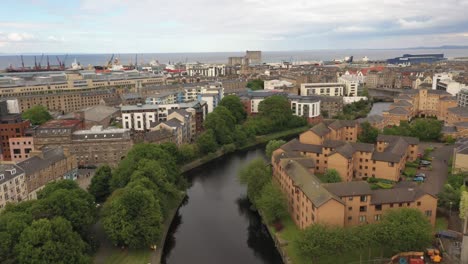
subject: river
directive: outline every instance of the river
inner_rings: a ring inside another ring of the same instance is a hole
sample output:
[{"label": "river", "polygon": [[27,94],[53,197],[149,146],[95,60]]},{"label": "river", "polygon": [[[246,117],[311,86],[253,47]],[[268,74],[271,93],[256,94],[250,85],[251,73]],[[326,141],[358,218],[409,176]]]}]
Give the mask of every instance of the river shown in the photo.
[{"label": "river", "polygon": [[275,247],[274,243],[266,228],[262,223],[259,215],[249,209],[251,205],[246,198],[246,188],[240,185],[237,179],[237,172],[250,161],[258,157],[264,157],[264,145],[248,151],[233,153],[186,173],[187,177],[191,183],[191,187],[187,191],[187,197],[173,221],[165,243],[162,263],[171,264],[200,263],[209,264],[213,263],[234,264],[241,263],[245,264],[254,263],[282,263],[281,258]]}]

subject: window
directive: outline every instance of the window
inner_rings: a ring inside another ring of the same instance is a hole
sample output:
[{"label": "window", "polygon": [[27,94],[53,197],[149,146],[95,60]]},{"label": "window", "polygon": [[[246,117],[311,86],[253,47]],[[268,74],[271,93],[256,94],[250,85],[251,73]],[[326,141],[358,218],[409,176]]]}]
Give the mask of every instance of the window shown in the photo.
[{"label": "window", "polygon": [[353,199],[353,197],[349,197],[349,201],[352,201]]},{"label": "window", "polygon": [[389,162],[388,165],[390,167],[394,167],[394,163],[393,162]]},{"label": "window", "polygon": [[367,210],[367,206],[360,206],[359,209],[360,212],[366,212]]},{"label": "window", "polygon": [[432,211],[430,210],[426,210],[425,213],[426,216],[431,217],[432,215]]},{"label": "window", "polygon": [[381,219],[381,214],[377,214],[374,216],[374,220],[376,221],[380,221]]},{"label": "window", "polygon": [[364,215],[360,216],[359,217],[359,222],[361,223],[366,222],[366,216]]},{"label": "window", "polygon": [[402,203],[399,203],[399,207],[402,207]]},{"label": "window", "polygon": [[382,205],[380,204],[376,205],[375,206],[375,210],[377,211],[381,211],[382,209]]},{"label": "window", "polygon": [[352,211],[352,207],[348,207],[348,210],[351,211]]},{"label": "window", "polygon": [[417,206],[421,206],[421,202],[417,202]]},{"label": "window", "polygon": [[352,221],[352,216],[348,216],[348,221]]},{"label": "window", "polygon": [[362,195],[361,197],[360,195],[360,201],[362,202],[366,202],[367,200],[367,196],[366,195]]}]

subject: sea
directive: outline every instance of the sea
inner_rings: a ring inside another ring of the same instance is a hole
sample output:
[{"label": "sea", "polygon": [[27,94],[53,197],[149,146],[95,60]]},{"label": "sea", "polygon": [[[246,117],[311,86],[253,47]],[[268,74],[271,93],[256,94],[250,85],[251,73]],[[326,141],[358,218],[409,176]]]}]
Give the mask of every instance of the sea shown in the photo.
[{"label": "sea", "polygon": [[[400,56],[404,54],[416,54],[443,53],[446,58],[464,57],[468,57],[468,49],[442,49],[342,49],[336,50],[332,49],[296,51],[266,51],[262,52],[262,61],[268,63],[287,61],[289,62],[308,61],[331,61],[335,59],[342,59],[347,56],[354,56],[354,60],[361,60],[365,55],[371,60],[384,60]],[[139,54],[131,53],[114,54],[114,58],[119,58],[122,64],[134,64],[137,59],[139,64],[149,63],[153,59],[163,64],[174,63],[192,63],[196,62],[207,63],[227,63],[228,57],[235,56],[243,56],[246,52],[240,51],[238,52],[212,52],[190,53],[147,53]],[[42,67],[47,64],[47,55],[51,65],[58,65],[57,56],[62,62],[65,58],[65,63],[68,68],[75,59],[84,66],[93,65],[105,65],[111,58],[113,54],[98,54],[71,53],[67,54],[34,54],[23,55],[25,66],[34,66],[34,56],[38,62],[42,59]],[[21,59],[20,54],[0,54],[0,69],[8,68],[11,64],[14,67],[21,67]]]}]

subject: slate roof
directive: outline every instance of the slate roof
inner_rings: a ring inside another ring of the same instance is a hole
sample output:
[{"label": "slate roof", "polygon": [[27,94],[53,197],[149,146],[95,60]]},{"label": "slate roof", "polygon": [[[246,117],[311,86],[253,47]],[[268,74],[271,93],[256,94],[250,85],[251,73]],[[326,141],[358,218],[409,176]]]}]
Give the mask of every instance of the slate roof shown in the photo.
[{"label": "slate roof", "polygon": [[442,133],[453,133],[457,132],[457,130],[455,126],[444,126],[442,129]]},{"label": "slate roof", "polygon": [[311,131],[320,136],[324,136],[330,132],[330,129],[322,122],[312,127],[310,130]]},{"label": "slate roof", "polygon": [[389,113],[399,115],[405,115],[409,113],[409,111],[402,107],[396,107],[388,111]]},{"label": "slate roof", "polygon": [[374,151],[372,158],[374,160],[390,162],[399,162],[406,152],[407,148],[408,148],[409,144],[414,145],[419,144],[419,139],[412,137],[404,137],[389,135],[379,135],[376,142],[387,142],[388,145],[383,152]]},{"label": "slate roof", "polygon": [[412,104],[405,100],[399,100],[399,101],[392,104],[394,106],[404,106],[402,107],[408,106],[412,106]]},{"label": "slate roof", "polygon": [[374,151],[374,145],[369,143],[350,143],[355,150],[360,151],[366,152],[370,152]]},{"label": "slate roof", "polygon": [[183,123],[177,119],[175,118],[173,118],[164,122],[163,123],[171,127],[179,127],[183,126]]},{"label": "slate roof", "polygon": [[324,140],[322,145],[325,147],[332,148],[336,148],[341,146],[347,143],[345,141],[335,140],[331,140],[327,139],[325,140]]},{"label": "slate roof", "polygon": [[412,97],[406,94],[401,94],[396,98],[403,100],[412,100]]},{"label": "slate roof", "polygon": [[429,95],[430,94],[445,95],[451,95],[451,94],[443,90],[428,90]]},{"label": "slate roof", "polygon": [[371,115],[365,118],[359,118],[357,121],[360,123],[369,122],[370,124],[379,123],[383,121],[384,120],[383,116],[379,115]]},{"label": "slate roof", "polygon": [[468,122],[458,122],[454,124],[457,128],[458,127],[468,128]]},{"label": "slate roof", "polygon": [[312,201],[315,206],[319,207],[327,202],[332,199],[344,204],[342,200],[325,189],[321,184],[320,180],[312,173],[305,167],[294,159],[281,159],[281,165],[292,180],[294,185],[301,189],[308,198]]},{"label": "slate roof", "polygon": [[12,164],[0,164],[0,174],[4,176],[4,178],[0,180],[0,184],[7,182],[12,179],[24,173],[24,170],[20,167],[16,165]]},{"label": "slate roof", "polygon": [[371,204],[375,205],[376,204],[402,203],[411,202],[428,193],[421,189],[422,188],[406,188],[384,189],[378,189],[373,191],[371,199]]},{"label": "slate roof", "polygon": [[387,135],[379,134],[377,138],[377,141],[389,142],[390,143],[399,139],[399,138],[403,139],[409,144],[410,144],[414,145],[419,144],[419,139],[415,137],[396,136],[392,135]]},{"label": "slate roof", "polygon": [[329,191],[339,197],[356,196],[364,195],[368,195],[372,194],[372,191],[369,185],[366,181],[352,181],[350,182],[345,182],[333,183],[323,184],[323,188],[324,187]]},{"label": "slate roof", "polygon": [[337,120],[333,122],[328,126],[331,128],[335,130],[345,127],[354,127],[356,125],[356,121],[352,120]]},{"label": "slate roof", "polygon": [[85,120],[88,120],[97,122],[101,121],[110,116],[117,114],[119,111],[119,109],[112,107],[101,105],[96,105],[82,110],[83,113],[84,111],[84,116]]},{"label": "slate roof", "polygon": [[296,139],[294,139],[281,146],[281,150],[282,149],[288,152],[307,152],[318,153],[322,153],[322,146],[319,145],[307,144],[302,143]]},{"label": "slate roof", "polygon": [[468,117],[468,107],[455,107],[453,108],[449,108],[448,110],[452,113],[456,114],[456,115],[464,117]]},{"label": "slate roof", "polygon": [[42,150],[43,158],[38,156],[34,156],[27,159],[21,162],[16,164],[23,169],[27,175],[33,174],[36,172],[46,168],[55,163],[66,158],[63,150],[60,146],[55,148],[46,148]]},{"label": "slate roof", "polygon": [[438,100],[447,101],[457,101],[457,97],[455,96],[445,96],[447,97],[443,97]]}]

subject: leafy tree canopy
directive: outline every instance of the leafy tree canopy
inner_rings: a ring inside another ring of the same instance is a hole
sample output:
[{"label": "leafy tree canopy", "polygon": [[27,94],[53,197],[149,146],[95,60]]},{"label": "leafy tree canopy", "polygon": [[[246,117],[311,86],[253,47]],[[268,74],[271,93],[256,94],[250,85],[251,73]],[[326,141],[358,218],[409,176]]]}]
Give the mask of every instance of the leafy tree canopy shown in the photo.
[{"label": "leafy tree canopy", "polygon": [[198,148],[201,153],[205,154],[213,152],[215,152],[218,147],[218,142],[217,144],[216,139],[213,130],[209,129],[208,129],[200,135],[197,139],[196,143]]},{"label": "leafy tree canopy", "polygon": [[89,263],[90,259],[86,254],[87,245],[80,237],[77,233],[73,232],[71,224],[65,219],[59,217],[50,220],[46,219],[41,219],[34,222],[22,232],[19,243],[16,245],[15,250],[17,257],[19,263],[36,263],[40,264],[55,263],[63,263],[65,259],[67,263]]},{"label": "leafy tree canopy", "polygon": [[250,201],[255,204],[256,200],[259,196],[262,189],[271,179],[271,171],[269,167],[266,163],[262,158],[257,158],[252,161],[246,166],[241,169],[239,173],[239,179],[241,183],[247,185],[247,195]]},{"label": "leafy tree canopy", "polygon": [[337,170],[333,169],[327,169],[327,170],[323,176],[323,181],[326,183],[334,183],[341,182],[342,180]]},{"label": "leafy tree canopy", "polygon": [[47,110],[47,108],[41,105],[36,105],[23,112],[22,117],[23,119],[27,119],[30,120],[33,125],[41,125],[46,122],[52,119],[52,117],[50,114]]},{"label": "leafy tree canopy", "polygon": [[246,86],[252,90],[263,90],[264,88],[264,81],[260,79],[254,79],[249,81]]},{"label": "leafy tree canopy", "polygon": [[88,188],[89,193],[93,195],[95,198],[96,202],[102,203],[111,193],[110,181],[112,177],[112,175],[111,168],[107,165],[105,165],[98,168],[95,173]]},{"label": "leafy tree canopy", "polygon": [[266,155],[270,160],[272,156],[272,153],[286,143],[284,140],[270,140],[266,146],[266,151],[265,149]]},{"label": "leafy tree canopy", "polygon": [[372,127],[372,126],[369,122],[365,122],[360,125],[361,127],[361,132],[358,136],[358,139],[360,142],[369,143],[375,144],[376,143],[379,132],[380,131],[376,128]]},{"label": "leafy tree canopy", "polygon": [[257,206],[262,212],[264,217],[267,222],[273,222],[284,217],[288,215],[287,204],[287,200],[285,196],[279,188],[270,181],[262,188],[261,193],[256,202]]},{"label": "leafy tree canopy", "polygon": [[223,98],[220,103],[219,106],[223,106],[227,108],[235,118],[236,119],[236,123],[238,124],[242,123],[245,119],[246,117],[246,113],[243,105],[238,96],[234,95],[228,95],[224,97]]}]

